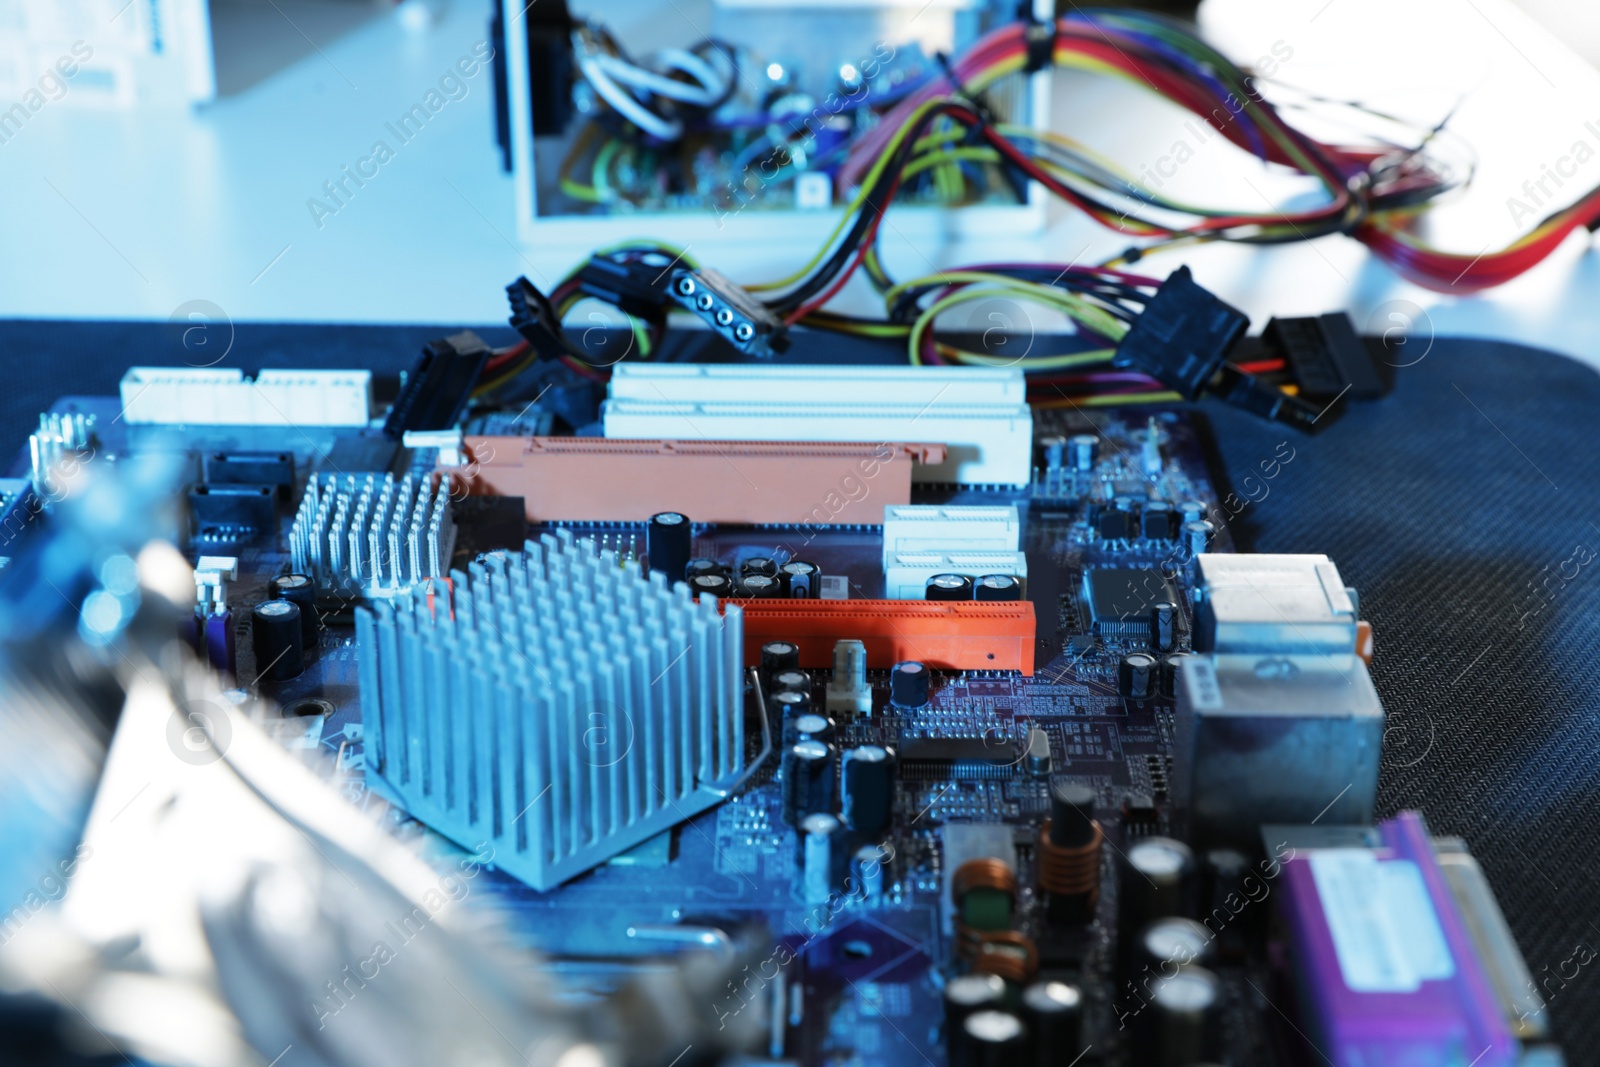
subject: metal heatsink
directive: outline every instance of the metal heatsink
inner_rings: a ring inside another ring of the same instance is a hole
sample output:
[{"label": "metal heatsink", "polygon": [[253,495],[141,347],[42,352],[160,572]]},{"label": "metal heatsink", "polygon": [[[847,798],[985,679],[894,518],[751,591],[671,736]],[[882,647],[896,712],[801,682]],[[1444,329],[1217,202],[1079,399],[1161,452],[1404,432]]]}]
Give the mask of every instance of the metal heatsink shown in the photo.
[{"label": "metal heatsink", "polygon": [[723,800],[744,778],[743,618],[739,607],[692,599],[682,581],[669,588],[664,578],[561,530],[515,553],[493,553],[453,576],[450,592],[434,582],[357,612],[360,682],[367,699],[365,749],[370,778],[425,824],[470,850],[492,842],[498,866],[537,889],[550,889]]},{"label": "metal heatsink", "polygon": [[456,535],[450,507],[451,478],[443,474],[436,480],[408,474],[399,481],[387,474],[327,474],[309,481],[291,530],[290,541],[294,570],[314,577],[320,588],[378,596],[390,596],[447,573]]}]

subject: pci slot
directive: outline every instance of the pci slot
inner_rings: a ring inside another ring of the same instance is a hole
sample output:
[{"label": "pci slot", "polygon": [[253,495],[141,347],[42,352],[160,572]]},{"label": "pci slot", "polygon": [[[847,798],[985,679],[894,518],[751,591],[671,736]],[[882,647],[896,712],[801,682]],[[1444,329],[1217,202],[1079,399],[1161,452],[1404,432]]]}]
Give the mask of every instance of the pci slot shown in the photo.
[{"label": "pci slot", "polygon": [[741,364],[658,364],[621,363],[614,367],[608,394],[610,398],[665,402],[696,402],[830,404],[853,397],[869,396],[877,403],[961,406],[998,405],[1017,406],[1026,404],[1026,385],[1021,371],[1005,368],[822,366],[757,366]]}]

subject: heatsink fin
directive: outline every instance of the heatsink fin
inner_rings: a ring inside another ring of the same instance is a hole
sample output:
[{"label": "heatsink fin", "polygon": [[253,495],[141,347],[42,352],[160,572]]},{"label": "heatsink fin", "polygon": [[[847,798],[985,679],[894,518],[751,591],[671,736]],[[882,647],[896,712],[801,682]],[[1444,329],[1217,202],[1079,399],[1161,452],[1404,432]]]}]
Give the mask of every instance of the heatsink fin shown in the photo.
[{"label": "heatsink fin", "polygon": [[448,474],[433,478],[408,474],[398,481],[392,474],[328,474],[310,479],[290,532],[291,560],[297,572],[313,576],[320,588],[372,596],[389,596],[409,589],[426,579],[446,576],[455,542],[455,528],[451,513],[451,479]]},{"label": "heatsink fin", "polygon": [[742,609],[706,596],[695,602],[682,582],[673,585],[563,530],[526,544],[522,553],[494,553],[453,576],[450,590],[435,582],[357,612],[360,682],[370,700],[365,740],[368,771],[418,820],[470,850],[492,842],[498,866],[538,890],[549,889],[720,802],[743,778],[745,752]]}]

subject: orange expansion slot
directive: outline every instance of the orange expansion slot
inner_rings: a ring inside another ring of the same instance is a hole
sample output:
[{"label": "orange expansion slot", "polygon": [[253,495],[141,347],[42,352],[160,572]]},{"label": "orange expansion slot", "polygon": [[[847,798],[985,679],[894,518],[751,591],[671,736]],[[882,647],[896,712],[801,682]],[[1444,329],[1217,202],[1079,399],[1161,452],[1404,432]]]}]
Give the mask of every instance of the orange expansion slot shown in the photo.
[{"label": "orange expansion slot", "polygon": [[734,600],[744,611],[746,665],[758,666],[761,644],[783,638],[799,645],[801,666],[808,669],[831,669],[836,640],[859,639],[866,647],[869,668],[888,668],[899,661],[916,660],[941,670],[1014,670],[1030,677],[1034,672],[1036,618],[1032,602],[937,602],[901,600]]},{"label": "orange expansion slot", "polygon": [[564,437],[467,436],[463,440],[463,465],[443,468],[466,483],[471,494],[523,496],[528,522],[633,522],[663,511],[679,511],[697,522],[741,524],[881,524],[886,504],[909,504],[913,463],[941,463],[948,453],[944,444],[678,441]]}]

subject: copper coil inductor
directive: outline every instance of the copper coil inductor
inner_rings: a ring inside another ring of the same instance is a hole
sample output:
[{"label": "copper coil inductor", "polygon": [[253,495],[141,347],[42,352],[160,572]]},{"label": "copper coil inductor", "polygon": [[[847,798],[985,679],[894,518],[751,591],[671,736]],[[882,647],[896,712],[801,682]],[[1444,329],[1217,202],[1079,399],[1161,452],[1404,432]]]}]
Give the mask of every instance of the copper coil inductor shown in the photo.
[{"label": "copper coil inductor", "polygon": [[1085,786],[1059,783],[1051,791],[1051,815],[1041,824],[1038,842],[1037,880],[1040,889],[1048,894],[1050,916],[1060,921],[1085,923],[1094,917],[1100,886],[1103,831],[1094,817],[1095,793]]}]

